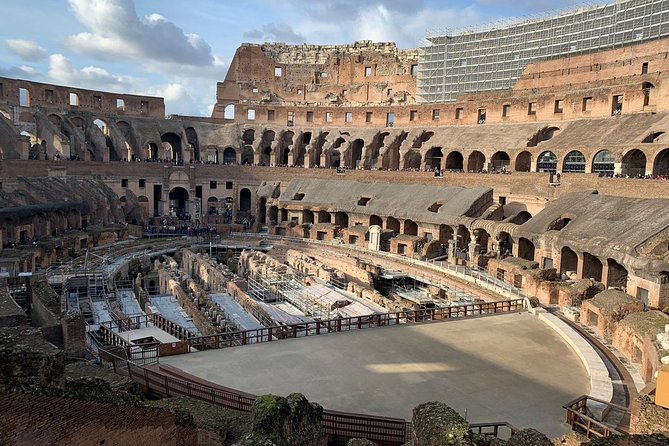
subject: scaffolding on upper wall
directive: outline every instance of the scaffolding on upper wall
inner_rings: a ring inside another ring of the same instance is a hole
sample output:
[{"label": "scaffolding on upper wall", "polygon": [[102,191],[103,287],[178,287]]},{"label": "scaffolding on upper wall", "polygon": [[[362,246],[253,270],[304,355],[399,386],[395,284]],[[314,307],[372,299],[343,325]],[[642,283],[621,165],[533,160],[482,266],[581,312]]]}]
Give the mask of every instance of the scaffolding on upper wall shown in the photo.
[{"label": "scaffolding on upper wall", "polygon": [[422,47],[418,66],[417,91],[421,102],[453,102],[459,94],[512,88],[528,64],[539,61],[607,49],[669,36],[669,0],[619,0],[612,4],[578,8],[547,18],[526,20],[482,30],[468,30],[458,33],[449,31],[426,37],[426,45]]}]

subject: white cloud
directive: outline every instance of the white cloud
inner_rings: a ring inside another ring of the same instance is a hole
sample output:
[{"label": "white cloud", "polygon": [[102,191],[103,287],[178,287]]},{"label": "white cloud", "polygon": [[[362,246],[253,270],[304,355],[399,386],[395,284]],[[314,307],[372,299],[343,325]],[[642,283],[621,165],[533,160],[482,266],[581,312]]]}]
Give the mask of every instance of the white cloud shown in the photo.
[{"label": "white cloud", "polygon": [[37,70],[33,67],[25,65],[21,65],[5,68],[0,68],[0,76],[15,78],[19,78],[29,80],[34,80],[38,81],[43,79],[43,75]]},{"label": "white cloud", "polygon": [[84,32],[68,37],[65,42],[68,47],[74,51],[104,60],[124,58],[172,64],[200,66],[208,66],[214,62],[210,46],[197,34],[186,34],[182,29],[159,14],[150,14],[142,21],[137,15],[133,0],[69,0],[70,6],[79,22],[88,28],[90,32]]},{"label": "white cloud", "polygon": [[35,42],[27,40],[17,39],[9,39],[4,41],[9,50],[23,59],[30,61],[38,61],[46,58],[47,54],[46,50]]},{"label": "white cloud", "polygon": [[56,83],[97,90],[103,90],[123,93],[130,92],[137,83],[136,79],[130,77],[114,75],[99,67],[89,66],[79,69],[74,66],[71,61],[61,54],[54,54],[49,57],[49,77]]},{"label": "white cloud", "polygon": [[243,38],[262,42],[267,41],[282,42],[296,44],[300,44],[306,42],[306,37],[295,32],[290,25],[283,23],[269,23],[262,26],[261,30],[255,30],[243,33]]}]

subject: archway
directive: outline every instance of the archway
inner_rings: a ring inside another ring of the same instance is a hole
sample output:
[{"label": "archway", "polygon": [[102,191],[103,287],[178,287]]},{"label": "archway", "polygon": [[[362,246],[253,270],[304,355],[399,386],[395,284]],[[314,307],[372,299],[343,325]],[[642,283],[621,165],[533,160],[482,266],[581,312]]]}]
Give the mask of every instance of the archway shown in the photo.
[{"label": "archway", "polygon": [[278,207],[276,206],[270,206],[269,209],[268,214],[269,224],[272,225],[276,225],[278,222]]},{"label": "archway", "polygon": [[369,226],[378,225],[376,226],[383,227],[383,220],[380,216],[376,215],[371,215],[369,221]]},{"label": "archway", "polygon": [[632,149],[623,156],[621,174],[632,177],[640,177],[645,175],[647,161],[645,153],[638,149]]},{"label": "archway", "polygon": [[236,151],[235,149],[231,147],[226,147],[223,153],[223,163],[227,165],[236,164]]},{"label": "archway", "polygon": [[395,234],[399,234],[400,232],[400,221],[393,217],[388,217],[386,223],[386,229],[392,230]]},{"label": "archway", "polygon": [[510,157],[506,152],[502,151],[497,152],[492,155],[491,160],[492,167],[494,171],[507,171],[510,167]]},{"label": "archway", "polygon": [[532,164],[532,154],[528,151],[524,151],[519,153],[516,157],[515,166],[515,171],[522,172],[530,172]]},{"label": "archway", "polygon": [[346,167],[356,169],[362,167],[361,165],[362,157],[362,153],[364,145],[364,140],[360,139],[357,139],[352,142],[349,150],[351,151],[351,161],[349,166]]},{"label": "archway", "polygon": [[252,145],[254,141],[255,137],[255,130],[253,129],[248,129],[244,131],[242,138],[244,144],[248,145]]},{"label": "archway", "polygon": [[259,224],[264,225],[266,224],[267,202],[267,198],[263,197],[259,199],[259,205],[258,220]]},{"label": "archway", "polygon": [[627,287],[628,273],[625,267],[613,259],[607,259],[608,271],[606,287],[615,287],[620,288],[625,292]]},{"label": "archway", "polygon": [[161,135],[161,141],[165,150],[167,152],[164,157],[165,158],[173,160],[183,160],[183,154],[181,142],[181,138],[174,133],[170,132]]},{"label": "archway", "polygon": [[228,104],[224,109],[224,119],[235,119],[235,105],[233,104]]},{"label": "archway", "polygon": [[534,261],[535,257],[535,247],[533,243],[528,239],[521,236],[518,241],[518,257],[524,259]]},{"label": "archway", "polygon": [[330,167],[335,168],[337,168],[341,166],[341,155],[339,150],[337,149],[333,149],[330,153]]},{"label": "archway", "polygon": [[468,158],[467,168],[468,172],[480,172],[484,170],[485,164],[486,159],[484,154],[479,151],[473,151]]},{"label": "archway", "polygon": [[261,165],[265,166],[269,166],[271,158],[272,150],[271,146],[266,146],[268,147],[265,147],[262,153],[261,161]]},{"label": "archway", "polygon": [[169,197],[170,215],[178,217],[180,219],[189,219],[189,193],[185,188],[181,187],[176,187],[169,191]]},{"label": "archway", "polygon": [[151,160],[156,161],[159,157],[158,145],[155,143],[148,143],[147,148],[147,156],[149,160]]},{"label": "archway", "polygon": [[337,211],[339,212],[335,212],[334,219],[334,223],[341,228],[345,228],[348,227],[349,223],[349,218],[347,213],[345,212]]},{"label": "archway", "polygon": [[464,167],[464,158],[461,152],[455,151],[451,151],[448,155],[446,159],[445,170],[456,171],[462,171]]},{"label": "archway", "polygon": [[669,176],[669,149],[664,149],[656,156],[654,161],[653,168],[653,174],[659,176]]},{"label": "archway", "polygon": [[420,169],[421,163],[421,157],[420,153],[414,150],[409,150],[404,157],[404,169],[416,170]]},{"label": "archway", "polygon": [[578,264],[578,257],[576,253],[570,247],[564,246],[561,251],[560,269],[560,273],[565,274],[568,272],[577,272]]},{"label": "archway", "polygon": [[411,220],[405,220],[404,225],[404,234],[407,235],[417,236],[418,234],[418,224]]},{"label": "archway", "polygon": [[219,202],[218,198],[211,196],[207,201],[207,214],[210,215],[214,215],[218,214]]},{"label": "archway", "polygon": [[282,150],[282,155],[280,164],[284,166],[286,166],[289,164],[289,160],[290,148],[287,147]]},{"label": "archway", "polygon": [[562,172],[568,172],[581,173],[585,172],[586,161],[585,157],[582,152],[578,151],[571,151],[565,156],[563,163]]},{"label": "archway", "polygon": [[425,155],[425,168],[432,171],[441,170],[441,164],[443,157],[443,153],[441,147],[433,147],[427,151]]},{"label": "archway", "polygon": [[311,223],[312,225],[314,222],[314,213],[310,210],[304,210],[303,213],[302,223],[305,224]]},{"label": "archway", "polygon": [[537,160],[537,172],[544,172],[555,173],[557,170],[557,156],[551,151],[545,151],[540,154]]},{"label": "archway", "polygon": [[588,279],[593,279],[601,283],[602,278],[602,274],[603,266],[601,261],[595,256],[589,253],[585,252],[583,254],[583,278]]},{"label": "archway", "polygon": [[247,212],[251,210],[251,191],[247,188],[242,188],[240,191],[240,195],[239,204],[240,208],[238,209],[242,212]]},{"label": "archway", "polygon": [[318,214],[318,223],[331,223],[331,215],[329,212],[325,211],[319,211]]},{"label": "archway", "polygon": [[607,176],[613,176],[614,172],[615,158],[612,152],[608,150],[600,150],[595,156],[593,160],[592,168],[592,172]]},{"label": "archway", "polygon": [[186,133],[187,143],[192,147],[193,151],[192,156],[192,160],[196,161],[200,161],[200,151],[197,133],[193,127],[188,127],[185,132]]},{"label": "archway", "polygon": [[442,223],[439,227],[439,240],[443,243],[447,243],[451,240],[453,239],[453,227],[449,225],[443,224]]}]

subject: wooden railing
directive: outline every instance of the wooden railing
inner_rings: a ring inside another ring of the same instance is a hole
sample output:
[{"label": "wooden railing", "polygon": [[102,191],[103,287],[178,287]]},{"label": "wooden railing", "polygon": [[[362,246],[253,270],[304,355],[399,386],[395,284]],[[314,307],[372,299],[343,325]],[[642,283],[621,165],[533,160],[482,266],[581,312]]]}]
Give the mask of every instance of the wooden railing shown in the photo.
[{"label": "wooden railing", "polygon": [[100,324],[100,331],[106,330],[113,331],[120,333],[147,327],[151,325],[164,331],[180,340],[184,341],[188,339],[197,337],[197,335],[176,323],[169,320],[159,314],[155,314],[138,315],[112,321],[104,322]]},{"label": "wooden railing", "polygon": [[[117,373],[127,376],[137,383],[145,390],[157,396],[165,397],[188,396],[206,401],[232,409],[250,413],[257,396],[238,391],[179,378],[154,368],[150,369],[134,363],[108,351],[100,350],[100,360],[102,364],[112,369]],[[325,409],[323,414],[322,423],[323,432],[328,436],[330,442],[345,443],[352,438],[367,438],[381,445],[393,446],[404,444],[411,440],[412,432],[411,424],[403,419],[334,411]]]},{"label": "wooden railing", "polygon": [[593,417],[588,406],[588,402],[598,405],[599,409],[602,413],[602,418],[605,418],[613,412],[618,412],[623,418],[629,416],[629,409],[623,406],[601,400],[587,395],[584,395],[562,406],[567,412],[566,421],[574,431],[579,432],[589,438],[595,437],[598,438],[624,434],[622,432]]},{"label": "wooden railing", "polygon": [[196,350],[216,349],[258,343],[269,342],[282,339],[312,336],[324,334],[420,322],[456,319],[522,311],[524,307],[524,298],[494,302],[484,302],[441,308],[387,313],[327,320],[241,331],[222,333],[213,335],[190,338],[186,340]]}]

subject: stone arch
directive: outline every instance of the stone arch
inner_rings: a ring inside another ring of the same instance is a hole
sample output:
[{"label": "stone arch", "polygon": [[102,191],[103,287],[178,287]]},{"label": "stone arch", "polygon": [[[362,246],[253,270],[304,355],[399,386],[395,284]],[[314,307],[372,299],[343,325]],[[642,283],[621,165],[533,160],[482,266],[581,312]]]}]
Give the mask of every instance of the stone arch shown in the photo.
[{"label": "stone arch", "polygon": [[185,188],[181,187],[176,187],[170,190],[168,198],[169,198],[170,212],[171,215],[176,216],[180,219],[189,219],[189,193]]},{"label": "stone arch", "polygon": [[[93,122],[93,124],[97,126],[104,136],[109,136],[110,132],[109,125],[107,121],[103,119],[99,118],[96,118]],[[54,115],[49,115],[52,116],[56,116]]]},{"label": "stone arch", "polygon": [[626,268],[615,260],[608,257],[607,262],[608,267],[607,282],[605,285],[608,287],[615,287],[620,288],[626,292],[628,276],[628,272]]},{"label": "stone arch", "polygon": [[653,175],[660,176],[669,176],[669,147],[660,151],[655,157],[653,163]]},{"label": "stone arch", "polygon": [[602,175],[610,176],[614,175],[615,157],[611,151],[607,150],[601,150],[596,153],[593,159],[591,170],[594,173],[598,173]]},{"label": "stone arch", "polygon": [[219,200],[217,197],[213,196],[208,198],[207,203],[207,214],[210,215],[214,215],[218,213],[219,204]]},{"label": "stone arch", "polygon": [[655,85],[650,82],[643,82],[642,84],[643,98],[644,96],[643,105],[644,107],[649,106],[651,101],[651,93],[652,91],[655,87]]},{"label": "stone arch", "polygon": [[192,160],[196,161],[200,161],[200,149],[198,137],[197,133],[193,127],[189,127],[185,130],[187,142],[193,149]]},{"label": "stone arch", "polygon": [[282,149],[281,153],[281,157],[280,164],[286,166],[289,164],[290,147],[286,147]]},{"label": "stone arch", "polygon": [[638,149],[632,149],[623,153],[621,173],[632,177],[644,176],[646,172],[647,161],[646,154],[642,151]]},{"label": "stone arch", "polygon": [[311,223],[312,225],[314,222],[314,216],[315,218],[313,211],[306,209],[304,211],[303,209],[303,214],[302,223],[305,224]]},{"label": "stone arch", "polygon": [[330,212],[322,210],[318,212],[318,223],[331,223],[332,218]]},{"label": "stone arch", "polygon": [[414,150],[410,150],[405,153],[404,158],[404,169],[420,169],[421,163],[421,156],[419,152]]},{"label": "stone arch", "polygon": [[425,168],[432,171],[441,170],[441,167],[443,156],[442,148],[436,146],[431,148],[426,152],[424,160],[425,160]]},{"label": "stone arch", "polygon": [[147,158],[154,161],[158,159],[159,155],[158,145],[157,144],[153,142],[149,142],[148,144],[147,142]]},{"label": "stone arch", "polygon": [[602,262],[595,256],[587,252],[583,252],[583,272],[582,276],[586,279],[593,279],[601,283],[602,278],[602,274],[603,268]]},{"label": "stone arch", "polygon": [[554,134],[560,130],[558,127],[544,127],[538,131],[528,140],[527,147],[535,147],[542,142],[549,140],[554,136]]},{"label": "stone arch", "polygon": [[334,215],[334,221],[335,225],[340,227],[341,228],[345,228],[349,226],[349,217],[347,213],[342,211],[337,211]]},{"label": "stone arch", "polygon": [[564,246],[561,250],[560,269],[560,273],[564,274],[569,271],[577,272],[578,268],[578,256],[575,251],[568,247],[569,246]]},{"label": "stone arch", "polygon": [[233,104],[229,104],[224,107],[224,119],[229,119],[234,120],[235,118],[235,105]]},{"label": "stone arch", "polygon": [[242,147],[241,152],[241,164],[244,165],[250,165],[254,164],[254,156],[252,147],[248,145],[246,145]]},{"label": "stone arch", "polygon": [[446,243],[451,240],[453,239],[453,227],[449,225],[443,224],[442,223],[439,227],[439,239],[442,243]]},{"label": "stone arch", "polygon": [[408,219],[404,221],[404,234],[407,235],[417,236],[418,234],[418,227],[417,223],[409,219]]},{"label": "stone arch", "polygon": [[258,218],[258,220],[259,224],[264,225],[266,224],[267,204],[267,198],[265,197],[261,197],[259,201]]},{"label": "stone arch", "polygon": [[246,212],[251,211],[251,191],[247,188],[242,188],[239,193],[239,210],[242,212]]},{"label": "stone arch", "polygon": [[358,168],[363,167],[361,164],[364,144],[365,144],[363,139],[358,138],[354,140],[351,144],[349,149],[350,153],[350,163],[347,163],[346,167],[354,169]]},{"label": "stone arch", "polygon": [[228,147],[224,149],[223,156],[223,163],[226,164],[236,164],[236,151],[233,147]]},{"label": "stone arch", "polygon": [[168,132],[161,135],[161,142],[163,143],[163,147],[166,153],[163,157],[168,159],[175,160],[183,160],[183,153],[181,139],[178,135],[172,132]]},{"label": "stone arch", "polygon": [[557,170],[557,156],[551,151],[543,151],[537,159],[537,165],[536,172],[548,172],[555,173]]},{"label": "stone arch", "polygon": [[518,225],[522,225],[523,224],[532,218],[532,216],[528,211],[524,210],[514,216],[511,220],[511,222]]},{"label": "stone arch", "polygon": [[252,145],[255,139],[255,130],[253,129],[247,129],[243,132],[242,139],[243,143],[247,145]]},{"label": "stone arch", "polygon": [[484,170],[485,166],[486,158],[484,154],[479,151],[474,151],[468,156],[467,167],[467,172],[479,172]]},{"label": "stone arch", "polygon": [[71,121],[74,126],[83,130],[85,127],[85,122],[83,118],[79,116],[75,116],[70,118]]},{"label": "stone arch", "polygon": [[460,171],[464,170],[464,158],[461,152],[457,151],[452,151],[447,155],[445,166],[445,170],[456,171]]},{"label": "stone arch", "polygon": [[276,225],[278,222],[278,207],[274,205],[269,207],[268,214],[269,224],[272,225]]},{"label": "stone arch", "polygon": [[514,170],[520,172],[530,172],[532,165],[532,154],[528,151],[522,151],[516,155],[515,161],[515,165]]},{"label": "stone arch", "polygon": [[563,160],[562,165],[562,172],[568,172],[581,173],[585,172],[586,163],[586,159],[583,153],[577,150],[574,150],[567,153]]},{"label": "stone arch", "polygon": [[504,151],[496,151],[491,158],[492,167],[494,171],[504,171],[510,169],[510,158],[508,154]]},{"label": "stone arch", "polygon": [[534,261],[535,257],[535,248],[534,243],[528,239],[524,237],[520,237],[518,240],[518,257],[527,260]]},{"label": "stone arch", "polygon": [[383,227],[383,220],[380,216],[376,215],[371,215],[369,219],[369,226],[373,226],[376,225],[382,227]]},{"label": "stone arch", "polygon": [[400,232],[400,221],[395,218],[391,216],[389,216],[386,221],[386,229],[392,230],[395,234],[399,234]]}]

